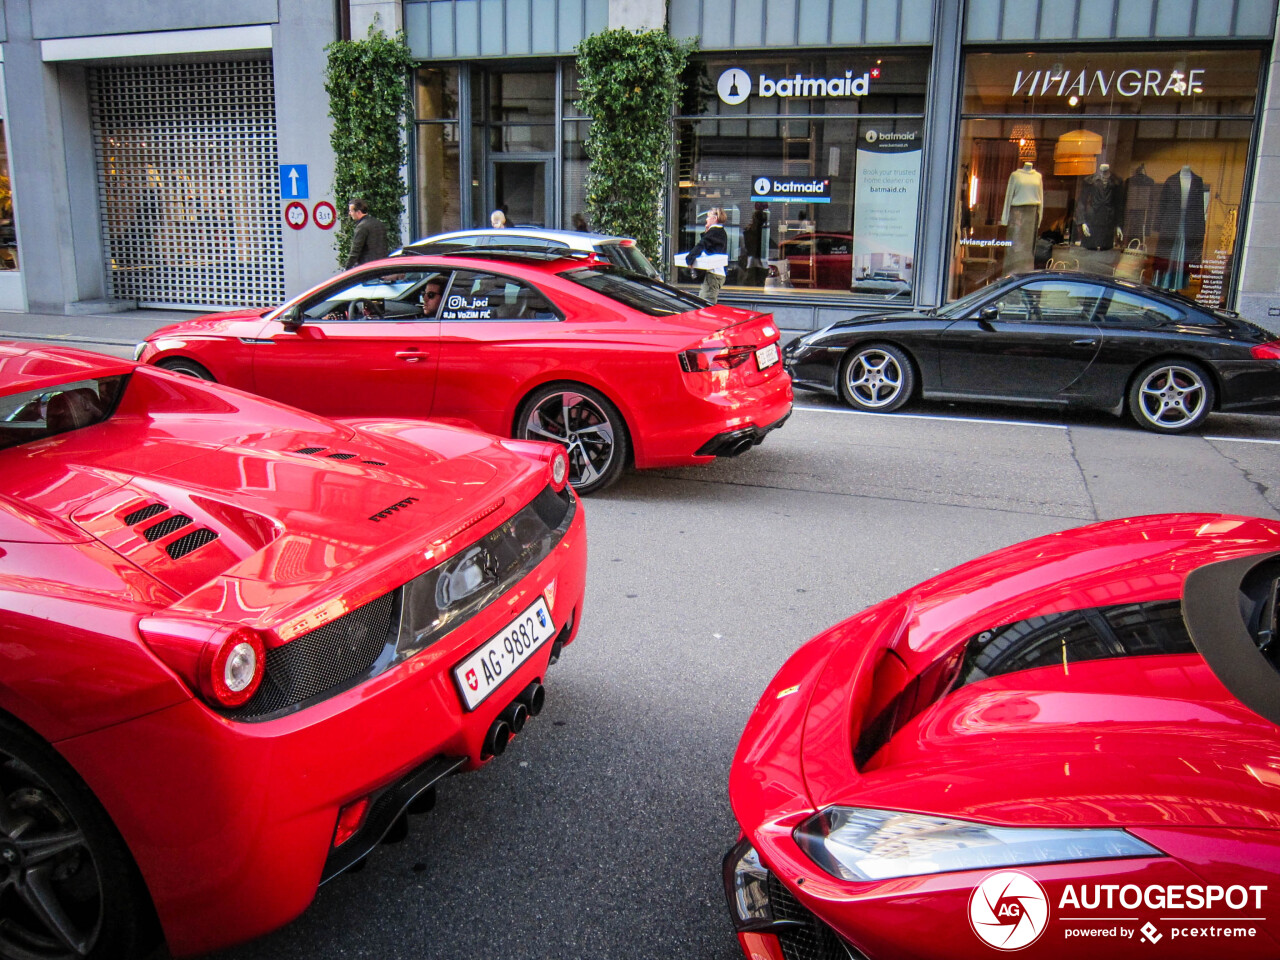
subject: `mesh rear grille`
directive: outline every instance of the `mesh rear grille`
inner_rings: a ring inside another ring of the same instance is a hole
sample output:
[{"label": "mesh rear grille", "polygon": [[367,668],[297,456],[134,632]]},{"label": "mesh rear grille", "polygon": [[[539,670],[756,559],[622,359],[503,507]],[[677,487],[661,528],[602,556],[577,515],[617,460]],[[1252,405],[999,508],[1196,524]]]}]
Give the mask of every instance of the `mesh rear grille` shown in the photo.
[{"label": "mesh rear grille", "polygon": [[187,534],[166,546],[166,551],[171,558],[176,560],[188,554],[202,546],[218,538],[217,533],[207,528],[201,528]]},{"label": "mesh rear grille", "polygon": [[348,453],[335,454],[327,455],[326,459],[340,460],[344,461],[347,460],[354,459],[357,455]]},{"label": "mesh rear grille", "polygon": [[154,503],[133,511],[126,515],[123,519],[124,524],[128,526],[132,526],[160,513],[165,512],[168,508],[165,504]]},{"label": "mesh rear grille", "polygon": [[382,461],[374,460],[362,460],[361,463],[369,465],[386,465],[386,462]]},{"label": "mesh rear grille", "polygon": [[402,588],[397,589],[305,635],[267,652],[263,683],[249,702],[234,712],[236,719],[252,719],[276,712],[310,699],[350,681],[367,675],[380,654],[394,641],[394,630],[398,624],[399,599]]},{"label": "mesh rear grille", "polygon": [[320,452],[326,448],[324,447],[314,446],[312,447],[305,447],[292,452],[299,454],[306,455],[312,455]]},{"label": "mesh rear grille", "polygon": [[785,960],[867,960],[862,954],[850,945],[843,944],[830,928],[821,922],[793,896],[771,871],[768,881],[770,904],[775,920],[797,921],[805,925],[778,931],[777,934]]},{"label": "mesh rear grille", "polygon": [[144,530],[143,535],[150,543],[170,534],[192,523],[192,518],[180,514],[168,518]]}]

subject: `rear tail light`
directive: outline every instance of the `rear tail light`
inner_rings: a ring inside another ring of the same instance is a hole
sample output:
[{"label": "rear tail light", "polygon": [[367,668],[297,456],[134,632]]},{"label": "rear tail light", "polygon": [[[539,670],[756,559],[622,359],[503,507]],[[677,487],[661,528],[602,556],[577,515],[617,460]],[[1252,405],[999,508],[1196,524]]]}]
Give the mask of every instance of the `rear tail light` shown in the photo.
[{"label": "rear tail light", "polygon": [[332,848],[339,847],[352,838],[363,825],[370,806],[370,797],[364,797],[341,808],[338,819],[332,844]]},{"label": "rear tail light", "polygon": [[501,440],[501,444],[510,451],[535,462],[547,464],[548,482],[557,492],[563,489],[567,481],[569,470],[567,451],[557,443],[529,440]]},{"label": "rear tail light", "polygon": [[1251,349],[1252,358],[1264,360],[1280,360],[1280,340],[1254,346]]},{"label": "rear tail light", "polygon": [[681,367],[685,372],[709,372],[721,369],[734,369],[749,360],[756,348],[753,344],[748,346],[697,348],[682,351],[679,355]]},{"label": "rear tail light", "polygon": [[262,634],[250,628],[193,622],[178,619],[148,618],[139,622],[139,631],[155,655],[175,672],[186,685],[213,707],[234,708],[243,705],[255,694],[265,674],[265,644]]}]

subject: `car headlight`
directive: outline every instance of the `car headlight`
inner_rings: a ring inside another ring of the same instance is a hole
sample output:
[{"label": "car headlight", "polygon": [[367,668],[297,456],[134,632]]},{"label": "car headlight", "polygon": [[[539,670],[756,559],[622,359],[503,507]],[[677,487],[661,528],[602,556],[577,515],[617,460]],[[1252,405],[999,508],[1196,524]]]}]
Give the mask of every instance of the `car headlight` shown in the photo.
[{"label": "car headlight", "polygon": [[133,350],[133,359],[135,362],[139,361],[141,356],[147,345],[147,341],[141,341],[136,344]]},{"label": "car headlight", "polygon": [[1087,860],[1164,856],[1161,851],[1120,829],[996,827],[973,822],[876,809],[831,807],[808,819],[793,832],[797,844],[822,870],[845,880],[868,881],[964,870]]}]

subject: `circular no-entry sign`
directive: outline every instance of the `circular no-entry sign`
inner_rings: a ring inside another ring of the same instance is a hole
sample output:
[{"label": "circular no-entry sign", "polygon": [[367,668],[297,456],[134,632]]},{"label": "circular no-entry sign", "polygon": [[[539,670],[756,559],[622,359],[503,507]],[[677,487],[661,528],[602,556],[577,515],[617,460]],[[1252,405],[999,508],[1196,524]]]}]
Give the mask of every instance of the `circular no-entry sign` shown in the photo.
[{"label": "circular no-entry sign", "polygon": [[306,206],[302,203],[298,201],[293,201],[287,204],[284,213],[284,218],[287,224],[292,228],[296,230],[301,230],[308,223],[308,214]]},{"label": "circular no-entry sign", "polygon": [[333,228],[337,218],[337,211],[333,204],[327,201],[318,201],[312,209],[312,218],[316,226],[323,230],[329,230]]}]

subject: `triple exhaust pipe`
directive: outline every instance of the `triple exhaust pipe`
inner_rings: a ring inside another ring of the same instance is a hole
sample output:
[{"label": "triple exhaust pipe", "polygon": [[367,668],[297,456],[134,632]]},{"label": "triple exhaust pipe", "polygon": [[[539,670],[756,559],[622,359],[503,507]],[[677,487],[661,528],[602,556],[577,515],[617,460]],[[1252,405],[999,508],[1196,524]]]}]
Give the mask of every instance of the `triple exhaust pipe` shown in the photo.
[{"label": "triple exhaust pipe", "polygon": [[502,755],[512,737],[520,732],[529,718],[537,716],[541,711],[545,702],[545,689],[540,682],[534,681],[527,686],[506,708],[493,723],[487,732],[482,745],[481,758],[486,759]]}]

